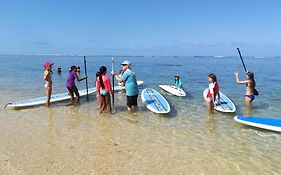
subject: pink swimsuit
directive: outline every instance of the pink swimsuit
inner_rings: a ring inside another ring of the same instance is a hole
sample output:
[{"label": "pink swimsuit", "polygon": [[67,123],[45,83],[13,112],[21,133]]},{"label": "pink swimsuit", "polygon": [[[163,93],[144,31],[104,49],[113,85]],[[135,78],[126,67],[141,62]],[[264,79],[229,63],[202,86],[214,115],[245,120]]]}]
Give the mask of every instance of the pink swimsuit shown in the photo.
[{"label": "pink swimsuit", "polygon": [[107,75],[102,75],[102,77],[103,83],[105,87],[106,88],[102,89],[99,79],[99,77],[97,77],[96,82],[96,89],[98,94],[104,95],[108,92],[111,92],[112,94],[112,89],[110,79]]}]

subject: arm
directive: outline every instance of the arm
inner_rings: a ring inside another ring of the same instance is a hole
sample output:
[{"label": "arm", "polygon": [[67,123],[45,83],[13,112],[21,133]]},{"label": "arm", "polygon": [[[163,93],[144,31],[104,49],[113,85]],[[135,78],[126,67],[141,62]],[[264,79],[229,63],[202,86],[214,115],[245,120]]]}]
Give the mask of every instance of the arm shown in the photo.
[{"label": "arm", "polygon": [[83,78],[80,79],[76,72],[75,71],[75,76],[78,82],[79,82],[87,78],[87,76]]},{"label": "arm", "polygon": [[239,79],[238,72],[235,72],[235,77],[237,84],[245,84],[249,83],[249,80],[241,81]]},{"label": "arm", "polygon": [[45,70],[44,73],[44,80],[48,81],[47,80],[48,76],[50,75],[50,71],[49,70]]},{"label": "arm", "polygon": [[100,82],[96,80],[96,89],[97,95],[100,95]]},{"label": "arm", "polygon": [[[120,78],[122,77],[117,76],[115,72],[113,71],[111,72],[112,76],[114,76],[117,81],[121,83],[124,81]],[[123,75],[124,75],[124,74],[123,73]]]},{"label": "arm", "polygon": [[111,93],[112,95],[113,92],[111,84],[110,79],[107,75],[106,77],[106,81],[104,82],[105,88],[105,89]]}]

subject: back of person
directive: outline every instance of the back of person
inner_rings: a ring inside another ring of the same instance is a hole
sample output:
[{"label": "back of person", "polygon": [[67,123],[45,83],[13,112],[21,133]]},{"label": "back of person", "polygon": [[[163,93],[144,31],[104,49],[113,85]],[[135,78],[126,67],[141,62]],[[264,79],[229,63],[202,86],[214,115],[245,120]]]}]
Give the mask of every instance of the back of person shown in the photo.
[{"label": "back of person", "polygon": [[139,92],[139,91],[136,78],[135,72],[134,72],[129,69],[127,69],[122,76],[121,79],[122,80],[125,82],[126,95],[129,96],[133,96],[138,94]]},{"label": "back of person", "polygon": [[112,94],[112,89],[110,81],[110,79],[107,75],[103,74],[102,76],[102,80],[104,85],[104,88],[101,87],[101,85],[99,77],[98,76],[96,80],[97,86],[101,88],[101,90],[108,92],[111,92]]}]

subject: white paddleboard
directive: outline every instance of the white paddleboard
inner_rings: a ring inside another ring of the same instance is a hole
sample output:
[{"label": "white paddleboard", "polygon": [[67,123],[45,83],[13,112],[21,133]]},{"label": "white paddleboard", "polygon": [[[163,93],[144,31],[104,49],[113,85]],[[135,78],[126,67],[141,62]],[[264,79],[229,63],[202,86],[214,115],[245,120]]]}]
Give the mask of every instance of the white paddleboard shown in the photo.
[{"label": "white paddleboard", "polygon": [[[124,86],[116,85],[118,86],[114,86],[114,91],[117,90],[115,91],[120,90],[124,90],[125,88],[125,86]],[[138,86],[142,85],[143,83],[143,81],[137,81]]]},{"label": "white paddleboard", "polygon": [[146,106],[148,109],[155,113],[161,114],[165,114],[170,112],[170,106],[166,99],[159,93],[155,90],[150,88],[146,88],[142,90],[141,97],[142,101]]},{"label": "white paddleboard", "polygon": [[184,90],[180,88],[173,85],[158,85],[160,88],[172,94],[172,95],[179,96],[186,96],[186,94]]},{"label": "white paddleboard", "polygon": [[[21,108],[34,106],[41,105],[45,104],[46,100],[46,96],[44,96],[42,97],[34,98],[30,99],[22,100],[11,103],[8,104],[7,107],[14,108]],[[70,99],[70,95],[69,97],[68,93],[63,93],[59,94],[56,94],[51,96],[50,103],[52,103],[66,100]],[[80,97],[87,95],[87,93],[86,89],[79,91]],[[92,93],[96,92],[96,88],[91,88],[89,89],[88,90],[88,94],[92,94]]]},{"label": "white paddleboard", "polygon": [[256,127],[269,130],[281,132],[281,119],[275,118],[265,118],[249,116],[236,116],[235,115],[234,120],[240,123],[246,124],[247,125]]},{"label": "white paddleboard", "polygon": [[[218,98],[216,98],[215,103],[214,109],[221,112],[232,113],[236,111],[236,108],[234,104],[230,98],[229,98],[224,94],[220,91],[219,90],[220,97],[220,101],[218,101]],[[204,90],[203,94],[204,98],[206,97],[209,89],[208,88]]]}]

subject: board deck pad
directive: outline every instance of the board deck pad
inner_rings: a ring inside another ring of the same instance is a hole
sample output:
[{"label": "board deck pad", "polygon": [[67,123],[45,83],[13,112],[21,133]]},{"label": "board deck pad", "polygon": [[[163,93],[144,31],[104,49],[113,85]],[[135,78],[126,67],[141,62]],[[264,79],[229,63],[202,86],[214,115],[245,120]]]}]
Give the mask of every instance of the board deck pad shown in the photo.
[{"label": "board deck pad", "polygon": [[146,88],[142,90],[141,96],[142,100],[144,104],[145,104],[147,108],[153,112],[158,113],[169,113],[170,111],[170,106],[166,99],[158,92],[155,90],[150,88]]}]

